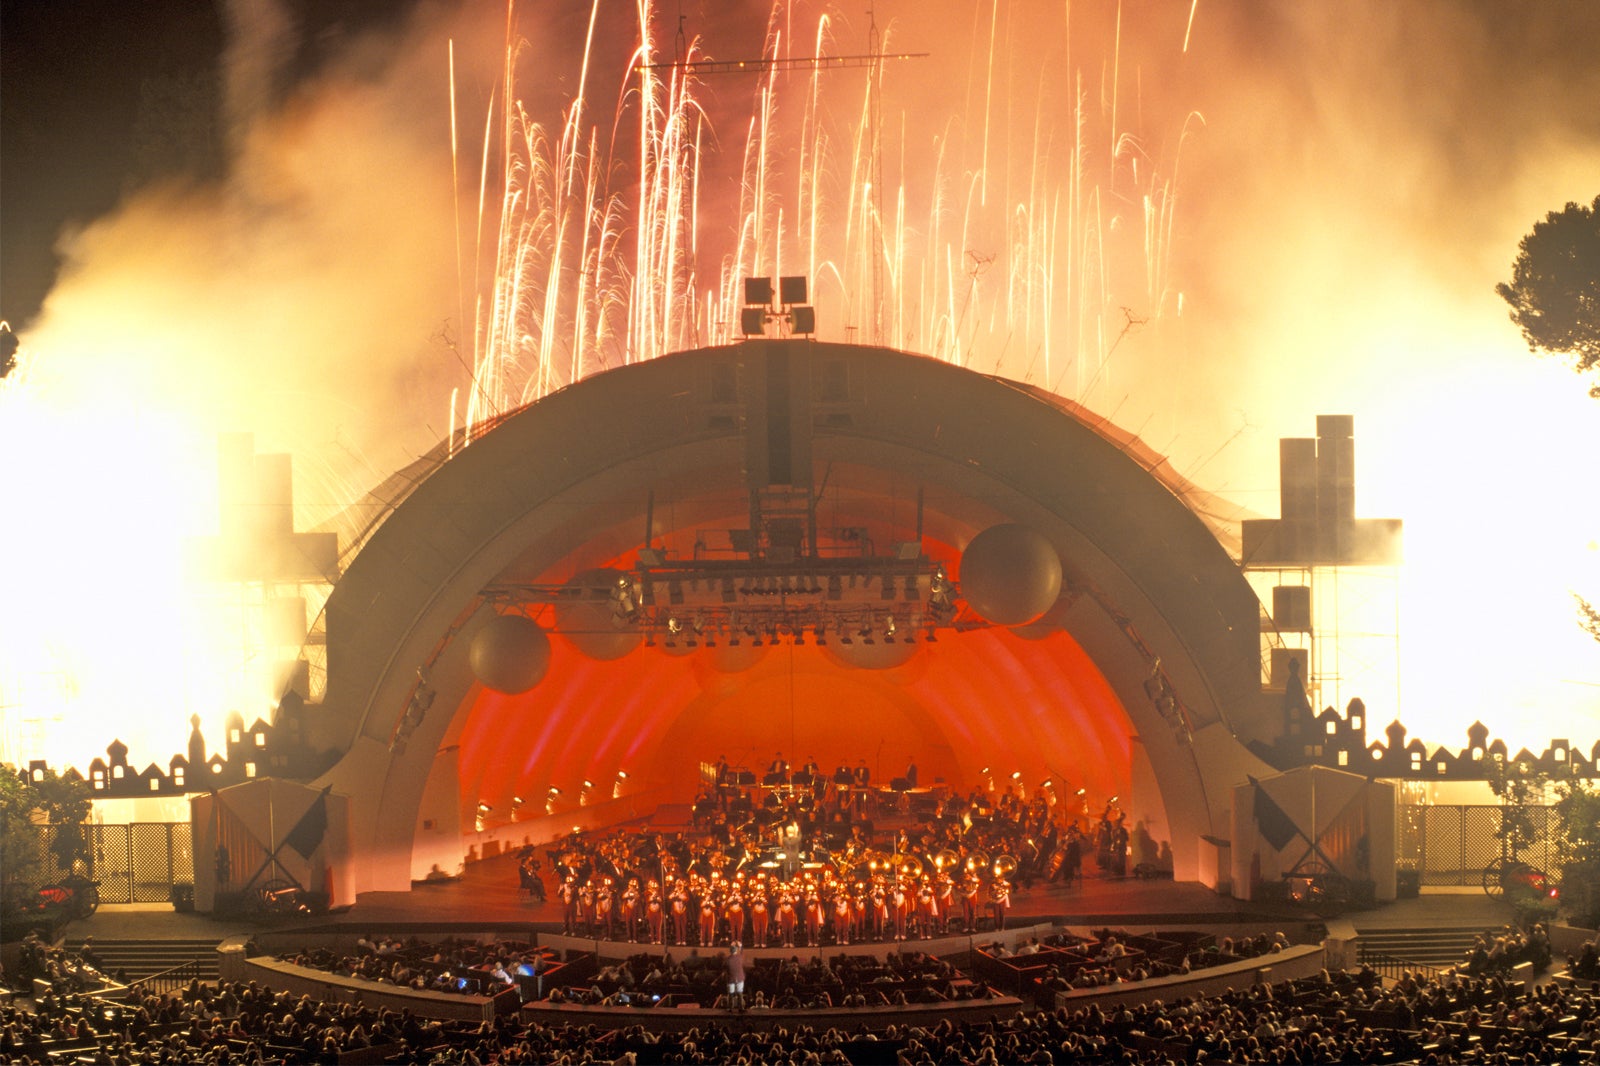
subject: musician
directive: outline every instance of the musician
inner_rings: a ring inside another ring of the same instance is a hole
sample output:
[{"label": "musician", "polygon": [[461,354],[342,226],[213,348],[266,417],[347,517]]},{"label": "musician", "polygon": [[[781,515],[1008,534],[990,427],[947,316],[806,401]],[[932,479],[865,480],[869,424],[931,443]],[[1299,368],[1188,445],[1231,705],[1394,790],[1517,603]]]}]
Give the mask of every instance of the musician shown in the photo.
[{"label": "musician", "polygon": [[934,886],[927,877],[923,877],[916,888],[916,921],[919,938],[928,938],[932,936],[939,913]]},{"label": "musician", "polygon": [[735,887],[730,893],[724,908],[724,917],[729,930],[730,941],[742,942],[744,938],[745,918],[745,904],[743,896],[739,888]]},{"label": "musician", "polygon": [[564,933],[568,935],[576,935],[579,927],[579,890],[576,875],[568,874],[558,889],[558,894],[563,904],[563,919]]},{"label": "musician", "polygon": [[805,916],[808,946],[815,947],[820,946],[825,911],[819,888],[814,881],[808,881],[805,908]]},{"label": "musician", "polygon": [[688,941],[688,927],[689,893],[687,883],[680,877],[674,884],[670,893],[669,908],[671,916],[674,945],[686,945]]},{"label": "musician", "polygon": [[545,901],[545,889],[539,872],[541,864],[532,845],[527,845],[519,852],[519,877],[520,887],[529,893],[531,899],[541,903]]},{"label": "musician", "polygon": [[981,875],[973,868],[967,872],[963,883],[962,906],[965,933],[971,934],[976,931],[979,909],[983,887]]},{"label": "musician", "polygon": [[1002,931],[1005,927],[1005,914],[1011,904],[1010,896],[1012,885],[1004,876],[997,873],[990,887],[990,908],[994,923],[995,931]]},{"label": "musician", "polygon": [[871,775],[865,760],[861,759],[854,771],[853,780],[855,807],[857,816],[865,816],[868,798],[867,790],[870,783]]},{"label": "musician", "polygon": [[750,909],[751,914],[752,942],[754,946],[763,947],[767,946],[770,914],[769,905],[765,888],[761,886],[754,886]]},{"label": "musician", "polygon": [[719,755],[715,768],[714,775],[715,793],[718,805],[723,813],[727,812],[730,796],[733,791],[733,775],[725,755]]},{"label": "musician", "polygon": [[785,777],[789,769],[789,765],[780,752],[775,753],[774,758],[767,768],[768,775],[775,775],[779,777]]},{"label": "musician", "polygon": [[615,894],[613,877],[605,877],[595,895],[595,905],[597,936],[602,939],[610,940],[615,939]]},{"label": "musician", "polygon": [[955,915],[955,892],[953,879],[947,870],[941,869],[936,876],[934,885],[938,918],[941,931],[947,931],[949,922]]},{"label": "musician", "polygon": [[844,886],[839,886],[833,905],[833,925],[836,945],[849,945],[849,938],[852,907],[850,897]]},{"label": "musician", "polygon": [[798,916],[794,896],[788,885],[785,884],[779,896],[778,909],[778,921],[782,945],[787,948],[793,948]]},{"label": "musician", "polygon": [[718,917],[718,906],[712,894],[708,892],[702,898],[700,906],[699,937],[699,945],[704,946],[709,946],[714,943]]},{"label": "musician", "polygon": [[915,789],[918,784],[918,767],[913,757],[909,763],[904,775],[908,788]]},{"label": "musician", "polygon": [[889,893],[890,918],[893,924],[895,941],[904,941],[907,937],[907,925],[910,902],[905,881],[897,878],[892,883]]},{"label": "musician", "polygon": [[629,943],[637,942],[639,907],[641,894],[638,880],[633,878],[621,894],[619,912],[621,927]]},{"label": "musician", "polygon": [[662,943],[662,928],[666,923],[666,912],[662,909],[661,892],[661,882],[651,877],[650,884],[645,885],[645,929],[650,937],[650,943],[657,944]]},{"label": "musician", "polygon": [[889,916],[889,895],[883,876],[879,874],[874,876],[870,895],[871,909],[871,935],[874,940],[884,940],[890,927]]},{"label": "musician", "polygon": [[851,893],[851,935],[853,940],[859,943],[867,941],[870,922],[869,900],[866,882],[856,882]]},{"label": "musician", "polygon": [[1069,827],[1062,873],[1063,878],[1070,884],[1075,881],[1081,881],[1082,873],[1082,836],[1075,823]]},{"label": "musician", "polygon": [[589,936],[595,935],[597,928],[596,895],[595,886],[591,880],[586,879],[582,884],[579,891],[579,904],[581,921],[584,935]]}]

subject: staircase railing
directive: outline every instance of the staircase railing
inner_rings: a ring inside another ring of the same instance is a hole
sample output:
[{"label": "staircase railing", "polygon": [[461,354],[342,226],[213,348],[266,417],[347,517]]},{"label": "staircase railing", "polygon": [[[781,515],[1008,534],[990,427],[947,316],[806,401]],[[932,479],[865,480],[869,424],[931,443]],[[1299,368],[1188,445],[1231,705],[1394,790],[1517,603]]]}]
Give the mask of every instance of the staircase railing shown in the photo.
[{"label": "staircase railing", "polygon": [[198,961],[190,960],[176,966],[149,976],[141,977],[130,981],[130,986],[138,986],[145,990],[157,993],[180,991],[202,977]]},{"label": "staircase railing", "polygon": [[1369,967],[1386,979],[1399,980],[1404,974],[1409,973],[1420,980],[1435,981],[1443,976],[1445,969],[1384,953],[1371,951],[1358,942],[1357,947],[1357,960],[1359,964]]}]

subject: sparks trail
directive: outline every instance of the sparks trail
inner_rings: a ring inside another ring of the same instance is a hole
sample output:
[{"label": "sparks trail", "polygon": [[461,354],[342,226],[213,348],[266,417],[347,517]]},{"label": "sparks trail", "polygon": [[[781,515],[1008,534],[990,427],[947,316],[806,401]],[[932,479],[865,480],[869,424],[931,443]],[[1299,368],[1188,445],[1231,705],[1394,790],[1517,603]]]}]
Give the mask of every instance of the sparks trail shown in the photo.
[{"label": "sparks trail", "polygon": [[[932,54],[897,48],[898,36],[925,32],[922,24],[879,26],[870,11],[866,50],[840,49],[828,15],[798,48],[788,7],[770,8],[759,57],[725,61],[705,52],[702,38],[647,0],[639,5],[635,37],[608,137],[591,118],[598,2],[592,5],[574,96],[550,127],[525,111],[514,75],[524,43],[510,2],[502,74],[484,125],[477,248],[487,276],[470,285],[473,381],[461,407],[468,440],[479,423],[607,367],[735,338],[744,276],[808,275],[823,340],[856,337],[898,348],[924,348],[941,359],[1037,379],[1079,400],[1099,385],[1111,356],[1136,325],[1156,322],[1182,306],[1170,271],[1177,216],[1176,156],[1199,116],[1191,113],[1176,133],[1170,174],[1148,131],[1123,127],[1122,80],[1139,76],[1121,55],[1130,31],[1119,12],[1095,50],[1067,12],[1058,28],[1070,47],[1058,55],[1035,14],[997,2],[979,14],[970,38],[970,116],[931,110],[912,82],[916,65],[898,61]],[[734,72],[755,78],[742,109],[702,79]],[[1103,92],[1090,94],[1078,57],[1100,64]]]}]

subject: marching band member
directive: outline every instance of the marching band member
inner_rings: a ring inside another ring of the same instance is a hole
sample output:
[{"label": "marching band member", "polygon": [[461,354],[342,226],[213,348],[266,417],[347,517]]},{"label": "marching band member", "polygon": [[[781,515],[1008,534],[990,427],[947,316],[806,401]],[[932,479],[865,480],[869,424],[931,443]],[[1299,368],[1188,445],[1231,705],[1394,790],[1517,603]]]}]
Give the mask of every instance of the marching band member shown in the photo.
[{"label": "marching band member", "polygon": [[724,917],[728,926],[730,941],[743,941],[744,935],[745,904],[740,890],[736,887],[731,891],[724,909]]},{"label": "marching band member", "polygon": [[834,902],[834,917],[833,924],[836,944],[848,946],[851,921],[851,905],[848,892],[842,886],[838,889]]},{"label": "marching band member", "polygon": [[874,875],[870,896],[871,906],[871,935],[874,940],[883,940],[890,926],[889,915],[888,891],[885,885],[883,875]]},{"label": "marching band member", "polygon": [[805,916],[808,946],[816,947],[821,945],[821,933],[824,921],[824,908],[819,889],[814,881],[809,881],[807,888]]},{"label": "marching band member", "polygon": [[621,897],[620,908],[621,927],[629,943],[637,942],[638,917],[640,898],[640,890],[637,878],[630,880]]},{"label": "marching band member", "polygon": [[1003,876],[997,872],[991,885],[990,892],[990,908],[994,921],[994,930],[999,931],[1005,929],[1005,912],[1010,906],[1011,883]]},{"label": "marching band member", "polygon": [[708,891],[702,898],[700,908],[699,933],[699,945],[708,946],[714,942],[718,914],[717,905],[712,894]]},{"label": "marching band member", "polygon": [[962,904],[964,931],[969,934],[976,932],[978,916],[983,885],[981,877],[976,870],[969,870],[964,878]]},{"label": "marching band member", "polygon": [[568,935],[576,935],[578,931],[579,915],[579,891],[576,875],[568,874],[557,891],[563,903],[563,923],[564,933]]},{"label": "marching band member", "polygon": [[661,888],[657,880],[653,878],[647,883],[645,909],[647,930],[650,944],[663,945],[664,913]]},{"label": "marching band member", "polygon": [[918,936],[925,939],[932,937],[939,912],[934,889],[930,880],[926,876],[921,879],[916,891],[916,912]]},{"label": "marching band member", "polygon": [[751,903],[752,944],[757,947],[765,947],[768,942],[769,908],[765,887],[755,886]]},{"label": "marching band member", "polygon": [[612,878],[606,876],[595,896],[595,907],[597,934],[598,938],[609,940],[615,939],[615,896]]},{"label": "marching band member", "polygon": [[889,895],[890,916],[893,923],[895,941],[902,941],[906,939],[909,902],[904,881],[897,878],[892,884]]},{"label": "marching band member", "polygon": [[579,895],[580,913],[583,931],[586,936],[594,936],[597,930],[596,893],[592,880],[585,880],[580,889]]},{"label": "marching band member", "polygon": [[938,921],[941,932],[947,932],[950,920],[955,916],[954,887],[953,880],[948,871],[941,868],[935,880],[935,890]]},{"label": "marching band member", "polygon": [[794,946],[794,937],[798,916],[793,895],[786,884],[780,893],[778,908],[778,921],[782,945],[787,948]]},{"label": "marching band member", "polygon": [[686,945],[688,941],[688,923],[689,895],[687,883],[680,877],[674,884],[670,897],[670,908],[674,945]]}]

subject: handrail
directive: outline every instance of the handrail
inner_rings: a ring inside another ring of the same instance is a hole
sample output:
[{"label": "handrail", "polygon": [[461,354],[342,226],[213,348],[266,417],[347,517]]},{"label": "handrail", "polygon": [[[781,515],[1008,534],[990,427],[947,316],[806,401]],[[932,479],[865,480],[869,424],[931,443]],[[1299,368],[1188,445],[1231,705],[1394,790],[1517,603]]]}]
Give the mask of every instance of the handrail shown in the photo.
[{"label": "handrail", "polygon": [[1433,982],[1438,980],[1448,971],[1428,964],[1405,959],[1385,953],[1368,951],[1359,941],[1357,947],[1357,963],[1370,967],[1383,977],[1392,980],[1399,980],[1406,972],[1418,978]]},{"label": "handrail", "polygon": [[201,977],[198,960],[190,960],[152,975],[129,981],[130,987],[137,986],[156,992],[178,991]]}]

